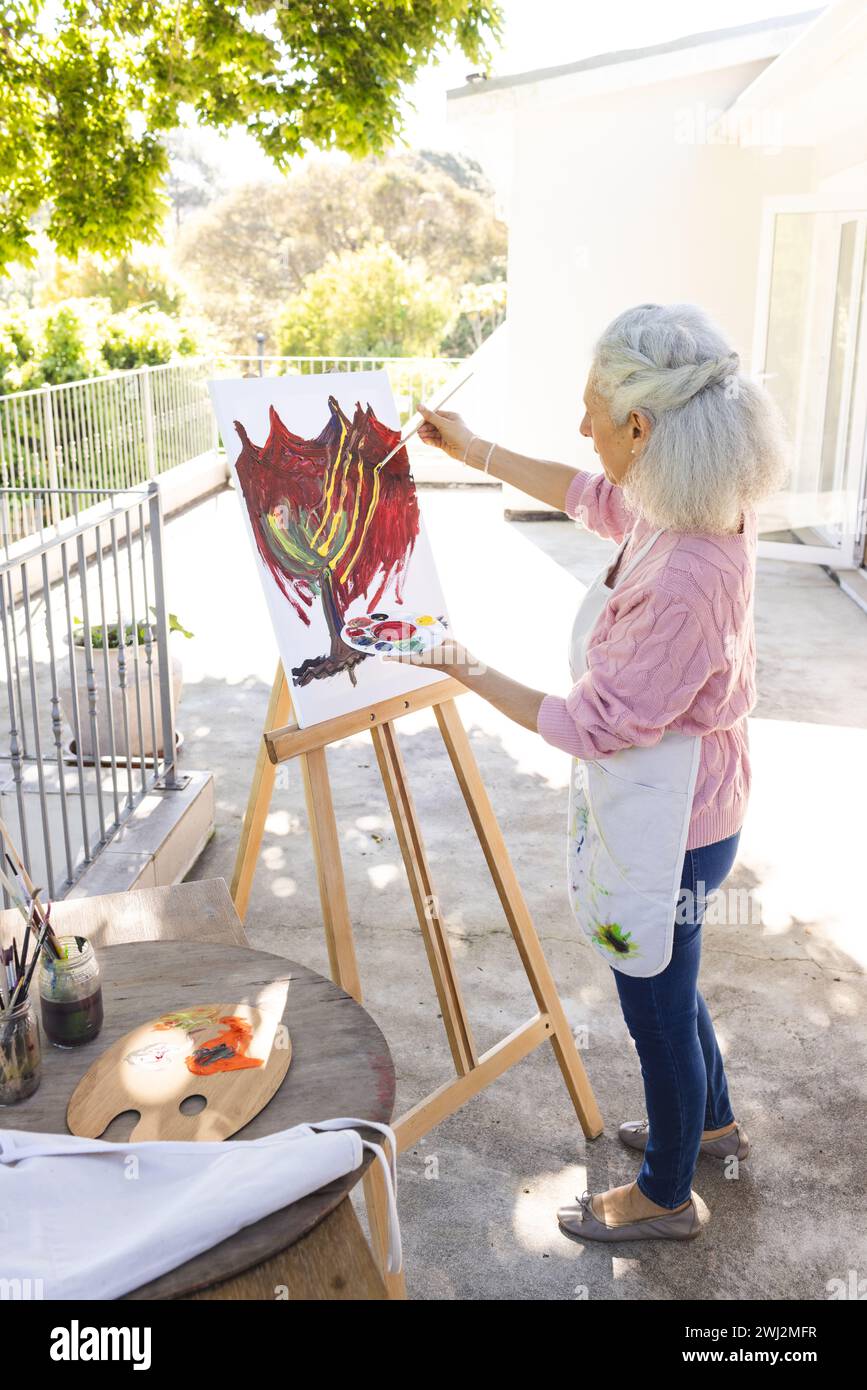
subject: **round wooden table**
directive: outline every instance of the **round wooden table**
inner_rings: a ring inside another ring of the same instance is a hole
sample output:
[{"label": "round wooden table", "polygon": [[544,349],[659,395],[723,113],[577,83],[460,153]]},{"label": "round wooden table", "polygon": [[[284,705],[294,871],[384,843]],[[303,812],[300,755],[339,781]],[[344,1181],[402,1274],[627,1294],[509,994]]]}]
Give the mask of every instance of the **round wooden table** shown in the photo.
[{"label": "round wooden table", "polygon": [[[254,1139],[305,1123],[345,1116],[389,1123],[395,1099],[395,1070],[386,1040],[368,1013],[347,993],[322,976],[286,958],[240,946],[168,941],[150,941],[98,949],[105,1004],[105,1024],[97,1040],[78,1049],[62,1050],[43,1042],[43,1073],[40,1087],[29,1100],[2,1112],[3,1123],[22,1130],[67,1133],[66,1106],[75,1087],[100,1053],[138,1024],[165,1013],[218,999],[256,1004],[260,990],[286,983],[286,999],[282,1017],[292,1040],[292,1063],[274,1098],[233,1138]],[[247,1227],[184,1264],[125,1296],[132,1299],[210,1298],[384,1298],[384,1286],[347,1196],[374,1158],[367,1150],[362,1166],[349,1175]],[[136,1121],[129,1115],[114,1119],[101,1137],[124,1142]],[[358,1126],[363,1137],[379,1141],[379,1132]]]}]

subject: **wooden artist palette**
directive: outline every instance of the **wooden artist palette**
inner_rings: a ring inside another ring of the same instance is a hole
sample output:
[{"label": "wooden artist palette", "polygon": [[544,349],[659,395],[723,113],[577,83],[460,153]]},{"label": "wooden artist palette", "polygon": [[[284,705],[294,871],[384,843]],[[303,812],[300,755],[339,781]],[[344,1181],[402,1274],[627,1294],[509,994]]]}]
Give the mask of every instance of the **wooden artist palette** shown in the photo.
[{"label": "wooden artist palette", "polygon": [[341,639],[347,646],[370,655],[383,655],[407,653],[421,653],[442,643],[448,629],[448,622],[444,616],[427,613],[412,615],[379,610],[346,621],[341,630]]},{"label": "wooden artist palette", "polygon": [[[140,1118],[130,1136],[130,1140],[223,1140],[247,1124],[272,1098],[286,1073],[291,1059],[291,1040],[279,1016],[243,1003],[191,1005],[144,1023],[118,1040],[94,1062],[74,1091],[67,1109],[67,1125],[73,1134],[97,1139],[119,1113],[138,1110]],[[191,1097],[203,1097],[207,1103],[195,1113],[185,1113],[179,1106]]]}]

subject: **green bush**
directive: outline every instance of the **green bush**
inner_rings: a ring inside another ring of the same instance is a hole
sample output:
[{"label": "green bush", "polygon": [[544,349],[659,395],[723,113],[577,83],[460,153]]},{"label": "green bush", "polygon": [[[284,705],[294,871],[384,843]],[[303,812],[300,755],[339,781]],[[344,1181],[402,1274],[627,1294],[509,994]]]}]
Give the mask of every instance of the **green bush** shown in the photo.
[{"label": "green bush", "polygon": [[42,324],[43,343],[39,371],[42,382],[56,384],[73,381],[101,374],[106,370],[101,348],[110,313],[110,302],[105,297],[71,299],[44,312]]},{"label": "green bush", "polygon": [[35,384],[39,376],[38,360],[41,355],[41,340],[32,316],[27,309],[8,308],[0,321],[0,394],[6,394],[27,388]]},{"label": "green bush", "polygon": [[290,299],[274,324],[279,353],[288,355],[359,356],[434,356],[453,314],[452,292],[445,278],[430,275],[420,263],[404,260],[385,243],[369,243],[357,250],[330,255],[321,267],[306,278],[301,291]]},{"label": "green bush", "polygon": [[194,328],[148,304],[112,313],[109,299],[102,296],[72,298],[39,310],[8,308],[0,314],[0,395],[46,384],[58,384],[106,374],[111,371],[165,363],[201,350]]},{"label": "green bush", "polygon": [[190,355],[198,349],[191,332],[175,319],[155,308],[144,306],[131,308],[113,315],[107,325],[102,344],[102,353],[109,368],[126,370],[145,365],[156,365],[168,362],[176,355]]}]

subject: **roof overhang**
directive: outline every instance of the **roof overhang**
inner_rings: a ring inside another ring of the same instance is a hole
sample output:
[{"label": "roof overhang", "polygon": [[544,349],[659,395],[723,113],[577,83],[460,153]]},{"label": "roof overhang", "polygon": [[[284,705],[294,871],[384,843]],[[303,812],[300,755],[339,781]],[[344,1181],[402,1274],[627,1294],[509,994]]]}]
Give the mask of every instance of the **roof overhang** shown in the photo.
[{"label": "roof overhang", "polygon": [[657,45],[596,55],[570,64],[476,81],[447,92],[447,98],[455,115],[480,114],[483,107],[502,109],[503,96],[510,105],[525,95],[560,100],[655,83],[752,61],[775,60],[809,28],[824,11],[814,10],[800,14],[774,18],[731,28],[687,36]]},{"label": "roof overhang", "polygon": [[837,0],[816,18],[739,96],[717,122],[715,130],[719,137],[742,145],[811,146],[847,128],[864,127],[867,102],[867,8],[863,0]]}]

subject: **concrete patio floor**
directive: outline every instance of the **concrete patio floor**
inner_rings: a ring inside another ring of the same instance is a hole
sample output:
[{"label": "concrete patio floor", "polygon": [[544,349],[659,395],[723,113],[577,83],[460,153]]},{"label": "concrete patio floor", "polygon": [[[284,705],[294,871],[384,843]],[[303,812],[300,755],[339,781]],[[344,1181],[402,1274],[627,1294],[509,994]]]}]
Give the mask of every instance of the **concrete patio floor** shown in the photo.
[{"label": "concrete patio floor", "polygon": [[[409,1296],[419,1299],[827,1299],[839,1281],[867,1275],[867,1159],[864,1146],[867,933],[860,879],[867,789],[867,617],[818,568],[761,561],[757,603],[761,697],[750,726],[755,789],[730,885],[753,894],[760,921],[721,920],[705,927],[702,984],[724,1052],[735,1113],[749,1131],[754,1153],[732,1182],[712,1160],[701,1158],[694,1188],[707,1227],[694,1243],[583,1244],[560,1235],[554,1213],[559,1203],[633,1179],[639,1162],[615,1137],[619,1120],[644,1115],[641,1075],[608,966],[578,939],[568,906],[562,872],[568,759],[468,694],[459,705],[570,1020],[582,1036],[582,1054],[607,1127],[602,1138],[585,1143],[550,1048],[539,1049],[399,1160],[399,1199]],[[178,722],[185,735],[184,763],[216,774],[217,832],[191,875],[230,877],[277,652],[234,495],[226,490],[168,522],[168,601],[195,640],[176,640],[187,674]],[[546,692],[567,691],[566,641],[583,584],[614,548],[562,521],[506,524],[498,490],[424,489],[422,500],[456,633],[485,661]],[[389,1040],[398,1073],[397,1115],[452,1075],[445,1037],[370,740],[362,734],[330,750],[329,761],[366,1004]],[[478,1048],[484,1050],[534,1013],[533,1001],[430,713],[401,720],[402,745]],[[251,943],[329,972],[299,770],[281,768],[247,921]]]}]

